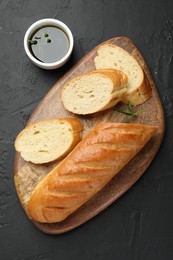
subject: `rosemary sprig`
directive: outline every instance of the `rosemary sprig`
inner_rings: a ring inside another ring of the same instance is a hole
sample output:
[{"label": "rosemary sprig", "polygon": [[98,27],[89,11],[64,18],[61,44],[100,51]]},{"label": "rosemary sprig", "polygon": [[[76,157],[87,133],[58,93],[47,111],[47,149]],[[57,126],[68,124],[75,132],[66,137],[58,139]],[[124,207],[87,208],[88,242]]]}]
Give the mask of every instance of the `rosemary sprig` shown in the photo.
[{"label": "rosemary sprig", "polygon": [[126,115],[126,116],[123,121],[124,123],[128,123],[133,117],[137,116],[142,113],[146,111],[143,109],[136,111],[135,111],[129,101],[128,102],[128,108],[127,110],[121,109],[115,109],[116,111],[122,113]]}]

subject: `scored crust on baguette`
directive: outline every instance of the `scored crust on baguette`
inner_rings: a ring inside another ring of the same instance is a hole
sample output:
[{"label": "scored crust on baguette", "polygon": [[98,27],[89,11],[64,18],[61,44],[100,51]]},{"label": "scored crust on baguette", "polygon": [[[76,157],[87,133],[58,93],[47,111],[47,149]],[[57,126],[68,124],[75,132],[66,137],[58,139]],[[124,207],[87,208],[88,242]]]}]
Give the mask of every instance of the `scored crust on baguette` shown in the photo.
[{"label": "scored crust on baguette", "polygon": [[21,156],[25,161],[29,161],[38,164],[51,162],[61,158],[71,151],[77,143],[81,140],[82,136],[82,124],[78,119],[74,118],[59,118],[57,119],[50,119],[35,123],[27,127],[19,133],[16,139],[15,143],[15,147],[16,151],[20,152]]},{"label": "scored crust on baguette", "polygon": [[100,69],[111,68],[118,69],[122,71],[128,76],[128,80],[127,93],[123,99],[122,98],[122,102],[127,103],[128,103],[129,100],[132,105],[138,105],[150,98],[152,90],[148,80],[141,67],[135,58],[129,53],[120,47],[119,47],[115,45],[108,44],[104,44],[99,47],[99,48],[97,52],[98,55],[96,56],[94,60],[96,69]]},{"label": "scored crust on baguette", "polygon": [[27,212],[29,217],[35,221],[51,223],[62,221],[86,202],[95,194],[100,190],[137,154],[157,131],[157,126],[152,126],[136,124],[112,123],[102,123],[89,132],[83,139],[64,160],[49,173],[35,188],[28,203]]},{"label": "scored crust on baguette", "polygon": [[112,69],[106,69],[104,70],[98,70],[92,71],[88,73],[80,75],[70,80],[66,83],[62,89],[61,96],[62,101],[64,106],[67,110],[76,114],[89,114],[105,110],[113,106],[119,102],[125,95],[127,91],[126,87],[128,82],[127,76],[122,72],[118,70]]}]

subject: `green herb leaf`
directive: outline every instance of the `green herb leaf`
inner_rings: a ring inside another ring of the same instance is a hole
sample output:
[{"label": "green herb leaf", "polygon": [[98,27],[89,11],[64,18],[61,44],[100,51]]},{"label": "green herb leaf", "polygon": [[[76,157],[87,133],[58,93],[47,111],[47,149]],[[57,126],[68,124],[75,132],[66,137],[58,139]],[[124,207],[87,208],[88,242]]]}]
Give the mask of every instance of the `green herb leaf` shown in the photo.
[{"label": "green herb leaf", "polygon": [[51,41],[51,39],[47,39],[47,43],[50,43]]},{"label": "green herb leaf", "polygon": [[126,115],[126,116],[123,121],[124,123],[128,123],[133,117],[137,116],[142,113],[146,111],[143,109],[136,111],[135,111],[129,101],[128,100],[128,104],[127,106],[128,110],[124,109],[115,109],[116,111],[122,113]]},{"label": "green herb leaf", "polygon": [[46,32],[44,35],[44,37],[49,37],[49,34]]},{"label": "green herb leaf", "polygon": [[133,113],[127,110],[120,109],[116,109],[117,112],[123,113],[129,115],[130,115],[132,114]]},{"label": "green herb leaf", "polygon": [[128,123],[134,116],[134,114],[132,114],[130,115],[125,117],[123,121],[124,123]]},{"label": "green herb leaf", "polygon": [[37,39],[41,39],[41,37],[34,36],[36,37],[33,38]]},{"label": "green herb leaf", "polygon": [[130,105],[130,101],[128,101],[128,107],[131,113],[132,111],[132,113],[135,112],[134,109],[133,110],[131,103]]},{"label": "green herb leaf", "polygon": [[28,41],[32,46],[33,44],[36,45],[37,43],[37,41],[35,40],[28,40]]},{"label": "green herb leaf", "polygon": [[144,108],[143,110],[139,110],[135,112],[134,113],[135,117],[136,116],[144,112],[145,112]]}]

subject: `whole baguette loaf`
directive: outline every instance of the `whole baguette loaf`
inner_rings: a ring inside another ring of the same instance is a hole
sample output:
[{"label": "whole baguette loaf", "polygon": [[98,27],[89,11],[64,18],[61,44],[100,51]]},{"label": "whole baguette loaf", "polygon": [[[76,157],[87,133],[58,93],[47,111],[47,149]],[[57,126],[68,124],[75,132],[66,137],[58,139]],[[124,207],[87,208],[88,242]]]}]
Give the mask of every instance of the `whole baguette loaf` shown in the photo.
[{"label": "whole baguette loaf", "polygon": [[63,86],[61,94],[61,98],[64,106],[67,110],[76,114],[89,114],[105,110],[113,106],[123,99],[127,91],[126,87],[128,83],[128,79],[125,73],[121,72],[120,70],[110,69],[105,69],[101,70],[95,70],[75,77],[71,79]]},{"label": "whole baguette loaf", "polygon": [[27,210],[30,217],[32,219],[39,222],[48,222],[46,223],[60,222],[76,210],[87,201],[103,187],[116,174],[137,154],[155,133],[157,130],[157,126],[152,126],[136,124],[112,123],[102,123],[92,130],[57,167],[54,168],[35,188],[29,201]]},{"label": "whole baguette loaf", "polygon": [[120,47],[110,44],[102,44],[98,50],[97,55],[94,60],[96,69],[101,70],[99,69],[111,68],[118,69],[124,72],[128,77],[128,81],[127,92],[123,99],[122,98],[122,102],[127,103],[128,103],[129,100],[132,105],[137,105],[142,103],[151,97],[151,87],[146,76],[143,71],[141,67],[135,58],[129,53]]},{"label": "whole baguette loaf", "polygon": [[78,119],[74,118],[58,118],[56,119],[49,119],[38,122],[28,126],[20,132],[15,141],[15,147],[16,151],[20,152],[22,157],[25,161],[29,161],[38,164],[51,162],[61,158],[69,153],[74,147],[82,138],[82,124]]}]

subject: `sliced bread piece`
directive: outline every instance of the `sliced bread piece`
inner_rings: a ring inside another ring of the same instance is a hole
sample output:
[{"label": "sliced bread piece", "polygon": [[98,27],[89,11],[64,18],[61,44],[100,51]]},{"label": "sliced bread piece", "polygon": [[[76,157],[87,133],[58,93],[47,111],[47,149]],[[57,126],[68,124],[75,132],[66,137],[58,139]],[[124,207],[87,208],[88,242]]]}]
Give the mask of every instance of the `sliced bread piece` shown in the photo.
[{"label": "sliced bread piece", "polygon": [[94,60],[96,69],[100,69],[111,68],[118,69],[124,72],[128,77],[127,95],[123,98],[122,102],[127,103],[128,103],[129,100],[132,105],[137,105],[142,103],[151,97],[151,87],[146,76],[145,75],[141,67],[137,61],[133,56],[123,49],[115,45],[107,44],[102,44],[98,50],[98,54],[95,58]]},{"label": "sliced bread piece", "polygon": [[81,122],[77,119],[73,118],[64,118],[62,119],[54,119],[46,120],[30,125],[20,132],[16,139],[15,143],[15,147],[16,151],[20,152],[22,157],[25,161],[29,161],[38,164],[46,163],[57,160],[64,156],[73,149],[76,144],[81,140],[82,134],[82,126]]},{"label": "sliced bread piece", "polygon": [[125,95],[127,91],[126,87],[128,82],[127,76],[122,72],[118,70],[112,69],[106,69],[104,70],[98,70],[92,71],[88,73],[80,75],[70,80],[66,83],[62,89],[61,97],[64,106],[67,110],[76,114],[90,114],[108,109],[118,103]]}]

